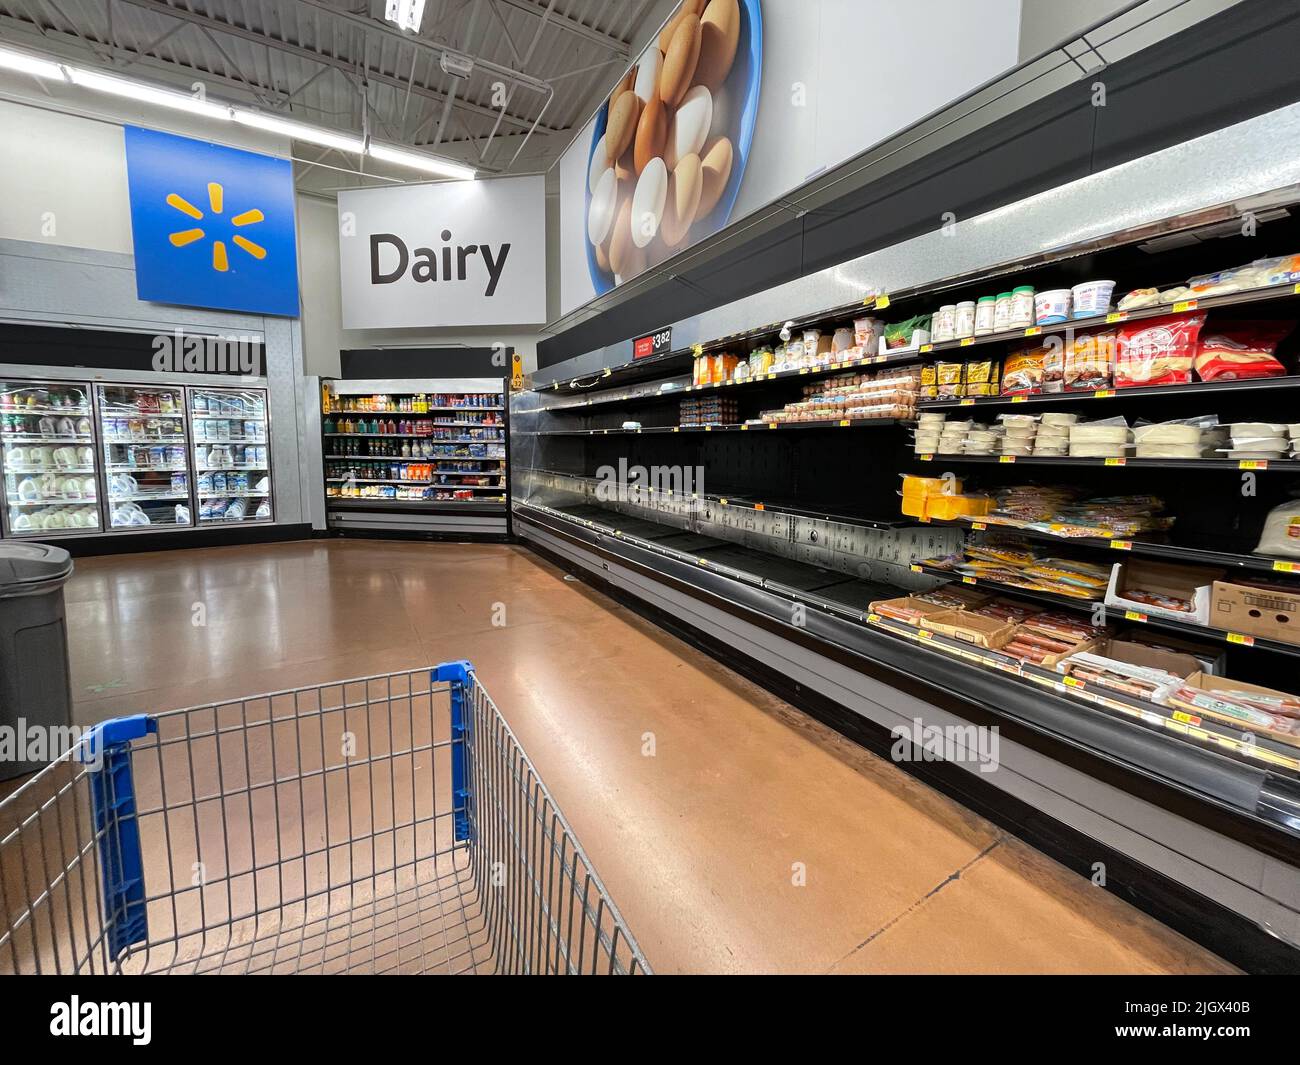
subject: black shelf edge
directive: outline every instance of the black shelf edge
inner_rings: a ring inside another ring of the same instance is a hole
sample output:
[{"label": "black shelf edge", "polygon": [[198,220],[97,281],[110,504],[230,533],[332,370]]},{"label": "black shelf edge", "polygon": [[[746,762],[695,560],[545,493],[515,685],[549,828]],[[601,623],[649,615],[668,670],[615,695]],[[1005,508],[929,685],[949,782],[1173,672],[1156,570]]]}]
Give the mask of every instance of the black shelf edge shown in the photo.
[{"label": "black shelf edge", "polygon": [[[1115,619],[1176,633],[1191,638],[1300,658],[1300,646],[1193,624],[1109,606],[1105,606],[1107,620]],[[1020,588],[981,578],[967,577],[942,568],[918,563],[910,563],[911,570],[951,582],[989,589],[1000,595],[1023,598],[1082,613],[1090,616],[1096,606],[1104,602],[1100,599],[1078,599]]]},{"label": "black shelf edge", "polygon": [[705,426],[654,426],[635,429],[538,430],[530,431],[517,431],[516,436],[575,436],[642,435],[682,433],[716,433],[750,431],[763,432],[774,430],[811,430],[845,428],[884,427],[911,424],[905,419],[846,419],[791,423],[779,422],[725,424]]},{"label": "black shelf edge", "polygon": [[938,453],[912,455],[916,461],[930,463],[997,464],[1009,465],[1084,466],[1126,468],[1228,470],[1266,472],[1300,472],[1300,460],[1289,459],[1275,460],[1201,459],[1079,458],[1062,457],[949,455]]},{"label": "black shelf edge", "polygon": [[506,511],[508,504],[504,501],[452,500],[409,500],[366,498],[343,498],[327,496],[325,500],[326,509],[368,511],[392,510],[422,512],[450,512],[487,515],[503,515]]},{"label": "black shelf edge", "polygon": [[918,403],[918,410],[922,412],[1019,405],[1054,405],[1071,402],[1089,402],[1095,400],[1119,400],[1128,398],[1214,395],[1228,393],[1283,390],[1300,387],[1300,375],[1285,375],[1276,377],[1250,380],[1217,382],[1194,382],[1184,385],[1120,387],[1068,392],[1042,393],[1014,396],[1005,395],[944,400],[923,400]]},{"label": "black shelf edge", "polygon": [[1044,530],[1025,528],[977,518],[966,520],[931,519],[922,523],[967,529],[971,531],[1007,533],[1046,544],[1074,546],[1099,550],[1118,551],[1133,555],[1194,563],[1282,576],[1300,576],[1300,560],[1275,559],[1268,556],[1236,553],[1116,537],[1078,537],[1060,536]]}]

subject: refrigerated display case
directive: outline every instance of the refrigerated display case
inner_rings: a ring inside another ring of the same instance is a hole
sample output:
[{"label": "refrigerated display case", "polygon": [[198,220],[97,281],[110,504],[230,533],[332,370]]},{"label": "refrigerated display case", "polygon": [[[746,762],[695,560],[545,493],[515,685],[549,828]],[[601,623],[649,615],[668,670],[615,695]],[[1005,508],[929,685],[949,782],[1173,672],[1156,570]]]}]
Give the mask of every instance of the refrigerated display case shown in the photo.
[{"label": "refrigerated display case", "polygon": [[0,461],[3,471],[3,533],[10,537],[45,537],[73,532],[98,531],[102,526],[95,458],[95,436],[88,384],[79,382],[0,380]]},{"label": "refrigerated display case", "polygon": [[507,532],[508,469],[504,378],[460,379],[327,381],[322,384],[322,430],[327,521],[331,529],[426,533],[434,535],[504,536]]},{"label": "refrigerated display case", "polygon": [[188,391],[190,418],[192,423],[197,510],[199,526],[273,521],[269,428],[266,394],[264,390],[191,387]]},{"label": "refrigerated display case", "polygon": [[103,477],[106,488],[106,527],[110,530],[188,526],[192,525],[190,493],[191,478],[183,388],[175,386],[102,383],[95,386],[103,459]]}]

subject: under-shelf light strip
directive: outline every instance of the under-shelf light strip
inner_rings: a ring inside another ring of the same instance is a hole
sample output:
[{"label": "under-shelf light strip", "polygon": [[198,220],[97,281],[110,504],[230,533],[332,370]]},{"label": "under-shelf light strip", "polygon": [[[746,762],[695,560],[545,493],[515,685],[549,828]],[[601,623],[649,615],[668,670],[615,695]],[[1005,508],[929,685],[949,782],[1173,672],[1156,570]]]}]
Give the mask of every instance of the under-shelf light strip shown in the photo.
[{"label": "under-shelf light strip", "polygon": [[82,88],[124,97],[221,121],[232,121],[287,137],[385,161],[393,164],[459,180],[474,180],[477,172],[472,168],[417,151],[222,103],[211,102],[201,97],[48,59],[37,55],[0,47],[0,68],[43,78],[63,80]]}]

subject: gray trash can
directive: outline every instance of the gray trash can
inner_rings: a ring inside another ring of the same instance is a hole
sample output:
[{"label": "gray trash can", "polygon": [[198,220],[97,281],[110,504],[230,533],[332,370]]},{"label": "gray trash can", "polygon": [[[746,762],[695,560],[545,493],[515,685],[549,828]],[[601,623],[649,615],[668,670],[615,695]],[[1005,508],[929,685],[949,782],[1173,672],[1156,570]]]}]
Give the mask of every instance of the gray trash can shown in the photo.
[{"label": "gray trash can", "polygon": [[38,770],[62,753],[71,743],[71,690],[63,588],[73,571],[73,562],[67,550],[46,544],[0,542],[0,781]]}]

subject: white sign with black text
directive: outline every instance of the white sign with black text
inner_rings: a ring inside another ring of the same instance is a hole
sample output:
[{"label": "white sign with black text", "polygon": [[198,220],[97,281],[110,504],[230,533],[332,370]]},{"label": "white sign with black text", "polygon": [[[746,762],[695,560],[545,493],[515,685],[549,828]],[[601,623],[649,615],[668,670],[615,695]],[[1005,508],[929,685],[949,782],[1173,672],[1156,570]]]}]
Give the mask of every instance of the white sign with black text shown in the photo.
[{"label": "white sign with black text", "polygon": [[345,329],[533,324],[546,321],[545,189],[542,175],[340,191],[339,200],[342,324]]}]

